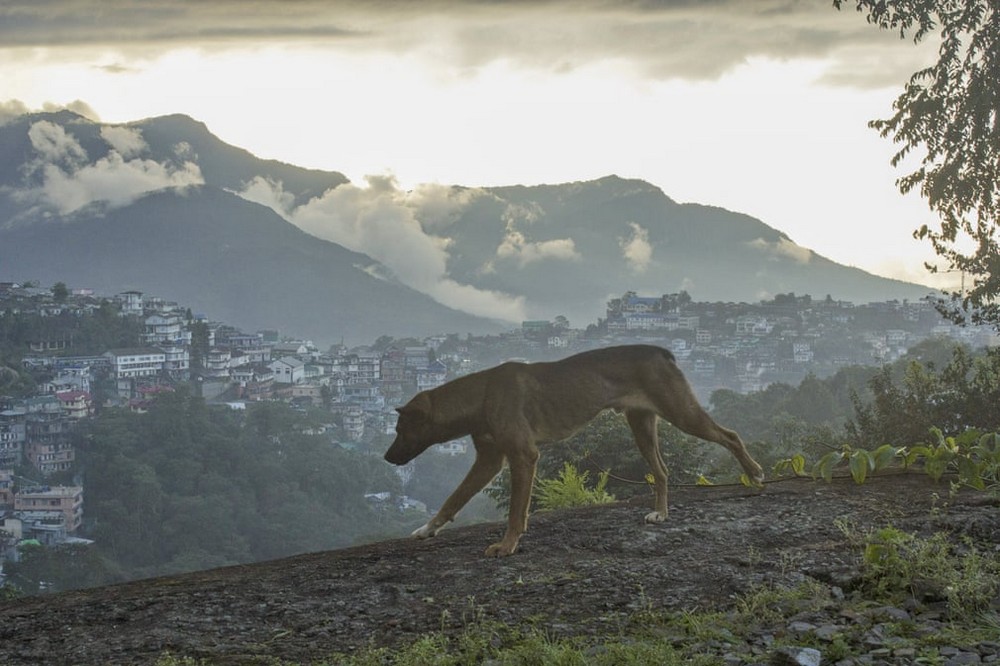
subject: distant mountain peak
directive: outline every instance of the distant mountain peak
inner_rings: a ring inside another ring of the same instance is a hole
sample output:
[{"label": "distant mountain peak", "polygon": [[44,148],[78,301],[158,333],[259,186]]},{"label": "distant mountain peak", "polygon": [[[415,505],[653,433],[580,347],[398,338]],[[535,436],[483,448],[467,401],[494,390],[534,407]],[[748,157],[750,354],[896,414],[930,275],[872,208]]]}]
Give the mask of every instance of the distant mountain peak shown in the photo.
[{"label": "distant mountain peak", "polygon": [[[879,277],[829,261],[754,217],[712,206],[676,202],[650,182],[611,174],[593,180],[556,184],[463,188],[423,188],[401,193],[391,181],[380,188],[351,187],[342,173],[308,169],[260,158],[213,135],[205,123],[180,113],[114,125],[96,123],[70,111],[35,115],[0,126],[0,279],[32,279],[114,289],[116,284],[136,286],[240,323],[244,320],[313,337],[487,330],[494,323],[445,307],[427,295],[492,317],[546,319],[562,314],[581,327],[605,315],[606,300],[627,291],[656,295],[684,290],[697,300],[756,301],[777,293],[818,294],[856,302],[925,296],[928,288]],[[39,157],[73,141],[80,147],[56,169],[38,169]],[[63,229],[41,229],[69,211],[80,220],[71,244]],[[35,133],[50,132],[48,148],[33,144],[28,132],[42,119],[63,128],[39,127]],[[239,199],[254,186],[262,186],[259,198]],[[138,263],[132,275],[123,264],[122,254]],[[176,196],[179,187],[196,185],[188,197]],[[16,219],[39,229],[11,229]],[[133,182],[158,185],[129,190]],[[171,232],[187,234],[179,245]],[[232,263],[237,247],[241,263]]]}]

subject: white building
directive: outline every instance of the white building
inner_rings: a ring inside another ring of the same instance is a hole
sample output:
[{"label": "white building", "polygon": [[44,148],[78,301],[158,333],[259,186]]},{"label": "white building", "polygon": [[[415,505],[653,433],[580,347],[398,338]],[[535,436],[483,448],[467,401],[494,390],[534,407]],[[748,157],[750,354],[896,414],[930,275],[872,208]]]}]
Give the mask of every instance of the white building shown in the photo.
[{"label": "white building", "polygon": [[161,350],[153,348],[133,348],[131,349],[115,349],[105,352],[104,356],[109,359],[115,379],[131,379],[156,375],[163,371],[167,355]]},{"label": "white building", "polygon": [[268,366],[274,374],[274,382],[284,384],[296,384],[305,380],[305,364],[300,360],[293,357],[287,356],[271,362]]}]

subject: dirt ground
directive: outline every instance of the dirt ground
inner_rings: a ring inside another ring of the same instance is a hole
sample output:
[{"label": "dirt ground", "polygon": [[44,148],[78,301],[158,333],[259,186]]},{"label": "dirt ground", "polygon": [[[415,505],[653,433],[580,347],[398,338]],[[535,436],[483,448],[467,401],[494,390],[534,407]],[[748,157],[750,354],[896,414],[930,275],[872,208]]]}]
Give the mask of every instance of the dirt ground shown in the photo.
[{"label": "dirt ground", "polygon": [[554,635],[614,630],[637,610],[724,607],[754,584],[793,582],[804,575],[846,587],[857,574],[857,557],[838,525],[848,521],[857,531],[889,524],[911,531],[949,530],[969,535],[993,548],[1000,548],[1000,512],[995,498],[969,491],[950,499],[946,482],[935,485],[922,475],[876,477],[861,487],[846,479],[828,483],[802,479],[769,484],[761,491],[740,487],[688,487],[671,489],[671,519],[658,526],[641,522],[651,500],[535,514],[517,555],[501,560],[485,559],[482,550],[503,533],[500,522],[447,530],[428,541],[403,539],[262,563],[0,603],[0,664],[64,664],[89,665],[150,663],[166,652],[234,665],[267,655],[306,663],[363,646],[396,645],[427,631],[459,631],[474,620],[487,619],[513,624],[532,622]]}]

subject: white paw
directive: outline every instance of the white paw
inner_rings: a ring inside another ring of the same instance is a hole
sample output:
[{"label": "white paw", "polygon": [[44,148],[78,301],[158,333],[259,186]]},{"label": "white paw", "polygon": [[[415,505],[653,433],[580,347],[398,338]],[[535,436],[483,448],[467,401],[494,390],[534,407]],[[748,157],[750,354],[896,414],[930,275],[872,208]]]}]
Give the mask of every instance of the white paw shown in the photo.
[{"label": "white paw", "polygon": [[411,534],[411,536],[420,539],[424,539],[433,537],[436,535],[440,528],[431,528],[430,523],[428,523],[415,530]]},{"label": "white paw", "polygon": [[656,511],[646,514],[644,519],[646,523],[660,523],[664,522],[667,518],[667,513],[663,513]]}]

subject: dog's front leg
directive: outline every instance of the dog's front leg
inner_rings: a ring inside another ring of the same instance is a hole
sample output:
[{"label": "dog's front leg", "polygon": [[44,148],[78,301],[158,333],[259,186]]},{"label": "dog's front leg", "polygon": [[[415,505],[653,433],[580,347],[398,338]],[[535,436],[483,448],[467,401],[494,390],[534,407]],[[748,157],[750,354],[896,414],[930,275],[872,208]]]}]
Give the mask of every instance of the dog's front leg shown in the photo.
[{"label": "dog's front leg", "polygon": [[457,513],[475,494],[481,490],[499,473],[503,463],[503,454],[497,450],[481,446],[477,445],[477,453],[475,461],[464,479],[456,489],[447,499],[432,519],[427,523],[413,532],[412,536],[419,538],[427,538],[435,536],[446,524],[452,521]]},{"label": "dog's front leg", "polygon": [[501,541],[490,545],[484,553],[491,557],[505,557],[514,553],[521,537],[527,529],[528,514],[532,489],[539,453],[533,444],[528,444],[524,449],[508,455],[508,460],[511,472],[511,492],[507,531]]}]

